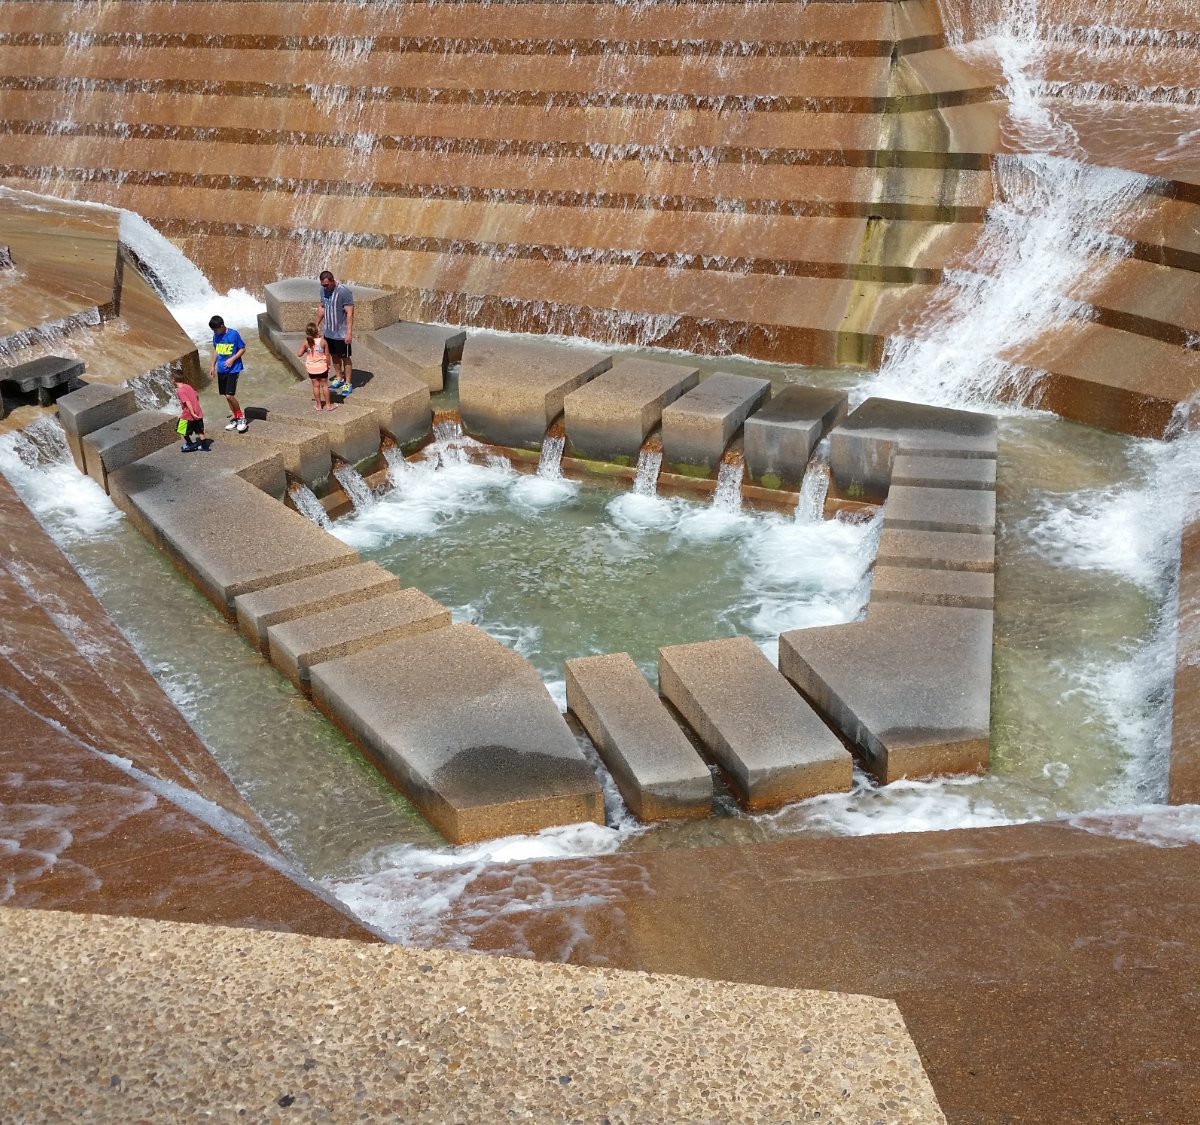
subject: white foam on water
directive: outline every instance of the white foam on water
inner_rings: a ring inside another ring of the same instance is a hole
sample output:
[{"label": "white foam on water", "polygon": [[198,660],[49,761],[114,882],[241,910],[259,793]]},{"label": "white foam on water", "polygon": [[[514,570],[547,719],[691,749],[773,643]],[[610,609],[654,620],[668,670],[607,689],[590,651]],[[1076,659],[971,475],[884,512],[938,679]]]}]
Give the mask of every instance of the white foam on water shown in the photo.
[{"label": "white foam on water", "polygon": [[539,511],[559,507],[572,502],[579,492],[580,484],[560,476],[545,476],[539,475],[523,475],[513,482],[509,490],[510,499],[519,507],[532,511]]},{"label": "white foam on water", "polygon": [[1149,806],[1124,810],[1120,814],[1088,813],[1065,818],[1071,825],[1097,835],[1149,844],[1160,847],[1178,847],[1200,843],[1200,804],[1169,806]]}]

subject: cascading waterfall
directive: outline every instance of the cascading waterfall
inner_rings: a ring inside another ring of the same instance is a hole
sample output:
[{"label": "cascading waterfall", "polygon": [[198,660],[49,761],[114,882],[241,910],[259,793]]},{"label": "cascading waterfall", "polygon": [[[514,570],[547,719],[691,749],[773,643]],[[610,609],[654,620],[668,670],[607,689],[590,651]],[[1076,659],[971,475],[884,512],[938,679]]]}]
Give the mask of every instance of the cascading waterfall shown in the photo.
[{"label": "cascading waterfall", "polygon": [[375,498],[370,487],[352,464],[341,461],[335,464],[334,475],[341,486],[347,498],[356,512],[364,510],[374,502]]},{"label": "cascading waterfall", "polygon": [[565,435],[551,430],[544,437],[536,475],[541,478],[549,480],[563,480],[561,462],[565,446]]},{"label": "cascading waterfall", "polygon": [[662,461],[662,450],[658,448],[649,448],[643,447],[639,453],[632,490],[638,496],[653,497],[657,495],[657,483]]},{"label": "cascading waterfall", "polygon": [[714,510],[730,513],[740,512],[742,505],[741,487],[744,474],[744,462],[739,458],[722,461],[718,470],[717,485],[712,497],[712,506]]},{"label": "cascading waterfall", "polygon": [[800,493],[795,514],[795,518],[798,523],[816,523],[823,519],[825,502],[830,482],[830,471],[828,453],[828,444],[827,440],[820,443],[808,465],[802,481]]},{"label": "cascading waterfall", "polygon": [[384,446],[383,451],[384,460],[387,466],[388,479],[392,487],[396,487],[400,479],[410,468],[409,463],[398,446],[389,443]]},{"label": "cascading waterfall", "polygon": [[298,481],[294,481],[289,485],[288,493],[293,505],[298,512],[319,526],[327,529],[331,527],[332,523],[322,504],[313,491],[305,483]]}]

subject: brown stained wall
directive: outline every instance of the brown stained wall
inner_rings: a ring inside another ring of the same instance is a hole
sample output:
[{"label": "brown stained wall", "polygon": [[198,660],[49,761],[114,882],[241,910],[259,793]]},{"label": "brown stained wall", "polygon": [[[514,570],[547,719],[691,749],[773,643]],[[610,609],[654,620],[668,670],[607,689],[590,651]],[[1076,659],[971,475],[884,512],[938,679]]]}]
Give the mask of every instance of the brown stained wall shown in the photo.
[{"label": "brown stained wall", "polygon": [[1185,525],[1181,546],[1176,664],[1172,741],[1168,799],[1173,804],[1200,803],[1200,519]]}]

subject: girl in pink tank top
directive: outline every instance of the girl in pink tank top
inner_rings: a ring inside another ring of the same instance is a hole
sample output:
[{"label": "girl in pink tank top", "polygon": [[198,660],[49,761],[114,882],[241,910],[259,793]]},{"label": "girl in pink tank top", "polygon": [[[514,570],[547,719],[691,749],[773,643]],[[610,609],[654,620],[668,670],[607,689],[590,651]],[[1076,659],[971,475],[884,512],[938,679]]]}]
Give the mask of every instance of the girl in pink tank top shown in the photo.
[{"label": "girl in pink tank top", "polygon": [[298,356],[304,358],[306,369],[312,383],[314,406],[314,410],[337,410],[337,405],[329,402],[328,392],[329,359],[326,342],[318,333],[315,323],[310,323],[306,325],[306,340],[297,352]]}]

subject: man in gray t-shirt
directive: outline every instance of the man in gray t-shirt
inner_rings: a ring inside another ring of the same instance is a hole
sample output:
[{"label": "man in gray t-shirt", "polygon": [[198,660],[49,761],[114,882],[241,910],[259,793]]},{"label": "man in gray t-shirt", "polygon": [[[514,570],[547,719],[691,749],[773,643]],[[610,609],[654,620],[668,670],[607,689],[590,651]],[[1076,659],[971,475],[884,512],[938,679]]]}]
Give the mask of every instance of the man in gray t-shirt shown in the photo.
[{"label": "man in gray t-shirt", "polygon": [[349,391],[351,387],[352,369],[351,347],[354,316],[353,294],[348,287],[338,283],[332,273],[326,269],[319,276],[321,287],[321,306],[317,315],[317,329],[324,337],[330,358],[335,369],[335,378],[331,379],[330,389]]}]

